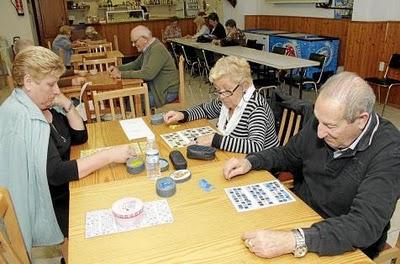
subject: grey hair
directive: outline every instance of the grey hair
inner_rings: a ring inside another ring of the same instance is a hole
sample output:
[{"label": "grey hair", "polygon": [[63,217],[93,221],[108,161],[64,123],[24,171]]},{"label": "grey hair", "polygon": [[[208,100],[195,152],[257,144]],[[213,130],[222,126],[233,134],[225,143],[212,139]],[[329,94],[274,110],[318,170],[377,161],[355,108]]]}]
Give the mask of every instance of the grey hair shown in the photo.
[{"label": "grey hair", "polygon": [[143,37],[147,39],[151,39],[152,37],[152,33],[147,27],[142,25],[139,25],[132,29],[132,31],[136,38],[141,37]]},{"label": "grey hair", "polygon": [[322,87],[319,97],[335,100],[343,106],[344,106],[344,119],[350,123],[354,122],[358,115],[363,112],[372,113],[376,98],[372,89],[366,81],[356,74],[351,72],[343,72],[330,77]]},{"label": "grey hair", "polygon": [[217,61],[215,65],[211,70],[209,75],[209,79],[212,84],[216,80],[218,80],[223,77],[227,77],[233,81],[239,84],[243,83],[252,84],[252,79],[251,72],[249,64],[245,59],[232,56],[228,56],[222,58]]}]

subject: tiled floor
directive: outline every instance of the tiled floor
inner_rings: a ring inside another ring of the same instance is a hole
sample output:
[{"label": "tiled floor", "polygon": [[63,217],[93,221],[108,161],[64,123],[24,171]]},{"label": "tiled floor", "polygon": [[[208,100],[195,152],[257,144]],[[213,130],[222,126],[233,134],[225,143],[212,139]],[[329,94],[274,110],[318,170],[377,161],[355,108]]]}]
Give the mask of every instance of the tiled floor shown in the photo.
[{"label": "tiled floor", "polygon": [[[192,77],[188,74],[186,74],[186,96],[187,106],[197,105],[198,104],[205,101],[208,101],[210,98],[208,91],[209,91],[210,85],[202,80],[198,77]],[[60,263],[60,247],[58,246],[53,247],[35,248],[33,251],[33,264],[53,264]],[[389,119],[393,124],[400,128],[400,110],[392,107],[387,107],[385,111],[385,118]],[[10,91],[5,85],[5,80],[0,77],[0,105],[4,100],[9,95]],[[310,100],[308,101],[314,102],[316,97],[315,93],[305,91],[304,96],[305,100]],[[172,109],[167,105],[157,110],[157,112],[165,112]],[[379,113],[381,112],[382,106],[378,104],[375,106],[375,110]],[[295,88],[294,96],[297,96],[297,92]]]}]

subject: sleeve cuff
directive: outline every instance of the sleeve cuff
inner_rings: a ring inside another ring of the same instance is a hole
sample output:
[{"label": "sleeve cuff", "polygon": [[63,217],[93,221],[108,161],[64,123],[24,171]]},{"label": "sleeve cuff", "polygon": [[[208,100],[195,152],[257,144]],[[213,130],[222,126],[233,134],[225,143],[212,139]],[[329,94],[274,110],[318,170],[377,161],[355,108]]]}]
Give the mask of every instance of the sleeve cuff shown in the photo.
[{"label": "sleeve cuff", "polygon": [[223,136],[217,133],[215,133],[212,141],[212,147],[218,148],[219,149],[221,148],[221,144],[222,142]]},{"label": "sleeve cuff", "polygon": [[319,231],[316,227],[313,227],[309,228],[302,228],[304,232],[305,240],[308,250],[308,251],[313,252],[319,252],[319,244],[320,236]]},{"label": "sleeve cuff", "polygon": [[258,161],[256,156],[251,154],[247,154],[249,155],[246,155],[246,158],[250,163],[252,167],[252,169],[258,169]]},{"label": "sleeve cuff", "polygon": [[187,111],[180,111],[184,116],[184,118],[183,119],[178,122],[180,123],[184,123],[188,121],[189,117],[189,115]]}]

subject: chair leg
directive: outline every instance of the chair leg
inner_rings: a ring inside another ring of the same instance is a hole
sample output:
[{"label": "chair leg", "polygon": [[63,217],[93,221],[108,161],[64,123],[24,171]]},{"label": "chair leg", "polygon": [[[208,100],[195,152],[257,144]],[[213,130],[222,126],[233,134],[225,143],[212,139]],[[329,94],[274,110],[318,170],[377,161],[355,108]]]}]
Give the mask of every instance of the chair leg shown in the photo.
[{"label": "chair leg", "polygon": [[392,86],[390,85],[388,88],[386,95],[385,100],[382,111],[381,115],[382,115],[383,118],[385,108],[387,104],[390,92]]}]

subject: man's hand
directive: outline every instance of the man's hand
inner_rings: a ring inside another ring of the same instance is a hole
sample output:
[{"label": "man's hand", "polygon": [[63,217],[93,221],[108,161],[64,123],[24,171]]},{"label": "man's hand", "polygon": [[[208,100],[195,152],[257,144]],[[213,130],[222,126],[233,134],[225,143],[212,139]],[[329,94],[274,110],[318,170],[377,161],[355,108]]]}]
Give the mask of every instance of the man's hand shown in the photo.
[{"label": "man's hand", "polygon": [[121,78],[121,73],[118,68],[114,66],[110,66],[108,70],[110,74],[113,78]]},{"label": "man's hand", "polygon": [[164,122],[167,124],[172,124],[176,123],[184,118],[184,117],[183,113],[176,111],[168,111],[164,116]]},{"label": "man's hand", "polygon": [[267,258],[271,258],[290,253],[294,251],[296,243],[295,241],[294,234],[290,231],[284,231],[262,230],[253,231],[247,232],[242,235],[242,238],[247,246],[251,252],[260,257]]},{"label": "man's hand", "polygon": [[244,174],[251,170],[251,164],[248,160],[244,158],[244,159],[231,158],[227,163],[225,163],[223,171],[224,175],[224,177],[228,180],[236,176]]}]

